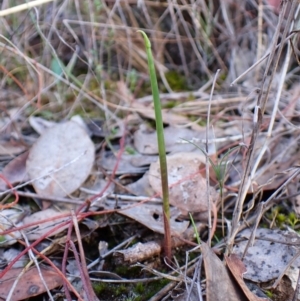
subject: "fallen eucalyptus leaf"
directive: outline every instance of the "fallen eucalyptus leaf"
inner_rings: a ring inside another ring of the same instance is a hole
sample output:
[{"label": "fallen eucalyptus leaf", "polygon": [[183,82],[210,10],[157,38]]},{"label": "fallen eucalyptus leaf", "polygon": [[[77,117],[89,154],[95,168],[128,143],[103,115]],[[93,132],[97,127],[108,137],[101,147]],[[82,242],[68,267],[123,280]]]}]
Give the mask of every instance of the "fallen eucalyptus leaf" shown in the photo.
[{"label": "fallen eucalyptus leaf", "polygon": [[[201,153],[185,152],[183,153],[177,153],[173,155],[168,155],[167,158],[168,173],[169,193],[170,204],[177,207],[183,215],[187,215],[189,212],[194,213],[205,212],[208,210],[207,199],[207,190],[208,188],[212,203],[216,201],[218,197],[217,191],[212,187],[207,187],[205,179],[200,172],[200,168],[205,170],[205,156]],[[161,195],[161,179],[159,163],[158,161],[151,164],[149,171],[149,181],[150,185],[157,194]]]},{"label": "fallen eucalyptus leaf", "polygon": [[26,166],[30,179],[33,180],[33,185],[37,193],[41,196],[46,196],[63,197],[73,192],[80,187],[89,175],[94,162],[95,148],[87,133],[75,122],[70,121],[65,123],[56,125],[45,131],[32,147],[30,151]]},{"label": "fallen eucalyptus leaf", "polygon": [[[290,262],[300,249],[300,236],[296,233],[288,231],[276,230],[262,228],[256,229],[254,244],[250,245],[244,257],[243,262],[247,270],[243,277],[254,282],[266,282],[277,278]],[[232,253],[239,255],[237,256],[242,257],[251,234],[251,229],[246,229],[239,233],[239,238],[245,238],[245,240],[237,242]],[[291,265],[290,269],[296,269],[300,268],[300,258],[298,257]]]},{"label": "fallen eucalyptus leaf", "polygon": [[[141,204],[128,209],[122,209],[118,211],[119,213],[137,221],[138,222],[149,228],[155,232],[159,233],[164,234],[164,226],[162,210],[162,205],[148,204]],[[188,228],[189,221],[177,221],[178,213],[176,215],[176,210],[171,211],[170,226],[172,234],[180,235],[182,233]]]}]

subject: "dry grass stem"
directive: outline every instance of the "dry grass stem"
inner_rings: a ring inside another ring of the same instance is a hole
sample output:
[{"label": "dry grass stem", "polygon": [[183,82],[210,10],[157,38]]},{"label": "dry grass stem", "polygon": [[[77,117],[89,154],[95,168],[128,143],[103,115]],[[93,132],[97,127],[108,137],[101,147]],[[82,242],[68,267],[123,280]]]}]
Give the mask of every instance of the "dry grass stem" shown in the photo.
[{"label": "dry grass stem", "polygon": [[14,7],[3,10],[0,11],[0,17],[3,17],[9,15],[14,14],[18,12],[39,6],[53,1],[55,0],[34,0],[36,1],[31,1],[26,3],[15,6]]},{"label": "dry grass stem", "polygon": [[[253,159],[254,151],[262,123],[265,110],[272,83],[278,64],[282,50],[284,46],[284,42],[280,44],[278,49],[276,52],[276,47],[279,34],[283,25],[283,17],[286,13],[288,3],[284,2],[280,14],[279,20],[274,37],[272,46],[265,71],[261,86],[260,88],[253,118],[253,130],[251,140],[248,148],[245,168],[243,172],[242,180],[240,185],[238,197],[234,211],[233,216],[231,233],[228,242],[228,247],[227,251],[231,252],[236,234],[238,233],[239,225],[241,218],[244,203],[246,195],[250,187],[252,181]],[[282,35],[283,40],[286,38],[292,22],[292,19],[296,10],[296,1],[293,1],[291,9],[289,12],[287,21],[284,27],[284,31]]]}]

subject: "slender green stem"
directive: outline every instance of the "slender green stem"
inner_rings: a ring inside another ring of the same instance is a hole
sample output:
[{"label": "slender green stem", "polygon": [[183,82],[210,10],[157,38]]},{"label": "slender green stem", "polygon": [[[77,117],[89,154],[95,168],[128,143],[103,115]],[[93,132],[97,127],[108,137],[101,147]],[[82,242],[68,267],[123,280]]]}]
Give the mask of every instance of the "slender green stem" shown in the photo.
[{"label": "slender green stem", "polygon": [[145,32],[138,30],[143,36],[147,55],[148,61],[148,65],[151,83],[152,92],[155,111],[156,127],[158,145],[160,165],[161,179],[162,186],[163,206],[164,221],[165,237],[164,244],[165,254],[168,260],[170,260],[171,254],[171,243],[170,220],[169,192],[168,185],[168,179],[167,164],[165,146],[164,134],[162,117],[160,100],[155,68],[151,48],[151,44]]},{"label": "slender green stem", "polygon": [[194,221],[193,217],[191,213],[189,213],[190,219],[192,223],[192,225],[194,229],[194,231],[198,245],[202,244],[201,243],[200,236],[199,238],[199,233],[197,229],[197,227]]}]

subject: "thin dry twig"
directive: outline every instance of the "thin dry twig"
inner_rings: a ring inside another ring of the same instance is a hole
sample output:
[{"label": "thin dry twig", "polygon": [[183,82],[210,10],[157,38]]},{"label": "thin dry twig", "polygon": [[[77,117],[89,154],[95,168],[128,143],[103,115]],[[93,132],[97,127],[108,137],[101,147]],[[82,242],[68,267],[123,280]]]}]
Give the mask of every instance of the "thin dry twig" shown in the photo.
[{"label": "thin dry twig", "polygon": [[[274,37],[273,43],[268,61],[257,100],[257,104],[255,107],[253,122],[253,130],[250,144],[248,148],[245,168],[243,172],[242,180],[240,185],[238,197],[233,214],[232,227],[228,243],[227,252],[231,252],[233,245],[234,239],[239,228],[239,224],[241,217],[245,198],[251,184],[251,170],[252,168],[254,151],[257,141],[258,134],[263,121],[263,117],[268,99],[272,81],[276,71],[284,43],[280,44],[279,48],[275,54],[278,37],[282,27],[283,21],[283,17],[286,13],[288,3],[284,1],[280,15],[279,20]],[[290,28],[296,7],[296,1],[293,1],[282,36],[283,41],[287,37],[288,31]]]},{"label": "thin dry twig", "polygon": [[216,73],[214,79],[208,104],[207,122],[206,129],[206,139],[205,144],[206,150],[206,181],[207,193],[208,213],[208,243],[209,247],[211,244],[211,240],[213,236],[216,229],[216,227],[217,215],[214,216],[214,228],[212,227],[211,218],[211,213],[212,205],[211,201],[210,194],[208,187],[210,187],[209,178],[209,160],[208,156],[209,152],[209,145],[208,141],[209,137],[210,119],[211,107],[211,102],[214,91],[214,90],[216,83],[220,70],[219,68]]},{"label": "thin dry twig", "polygon": [[11,8],[10,8],[3,10],[0,11],[0,17],[6,16],[9,15],[25,10],[36,7],[37,6],[50,2],[55,1],[53,0],[37,0],[33,1],[18,5]]},{"label": "thin dry twig", "polygon": [[82,241],[79,228],[77,219],[74,213],[74,211],[72,211],[72,219],[74,227],[75,232],[77,237],[78,244],[80,255],[80,261],[77,254],[76,248],[73,242],[71,240],[70,243],[71,247],[73,250],[82,278],[80,279],[82,280],[87,299],[89,301],[99,300],[96,296],[93,290],[89,276],[87,268],[86,260],[84,250],[82,245]]}]

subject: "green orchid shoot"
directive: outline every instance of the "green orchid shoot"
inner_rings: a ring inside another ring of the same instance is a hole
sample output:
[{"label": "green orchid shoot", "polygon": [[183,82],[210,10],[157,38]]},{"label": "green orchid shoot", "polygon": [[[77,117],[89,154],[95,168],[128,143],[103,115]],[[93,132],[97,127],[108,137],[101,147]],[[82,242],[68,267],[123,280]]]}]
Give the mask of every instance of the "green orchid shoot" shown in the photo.
[{"label": "green orchid shoot", "polygon": [[160,167],[162,190],[163,204],[164,226],[164,250],[167,261],[171,261],[171,242],[170,219],[169,192],[168,183],[168,176],[166,155],[163,125],[161,107],[157,80],[153,57],[152,54],[150,41],[144,31],[138,30],[143,36],[147,55],[149,72],[150,76],[152,92],[155,112],[156,126],[157,137],[159,154]]}]

